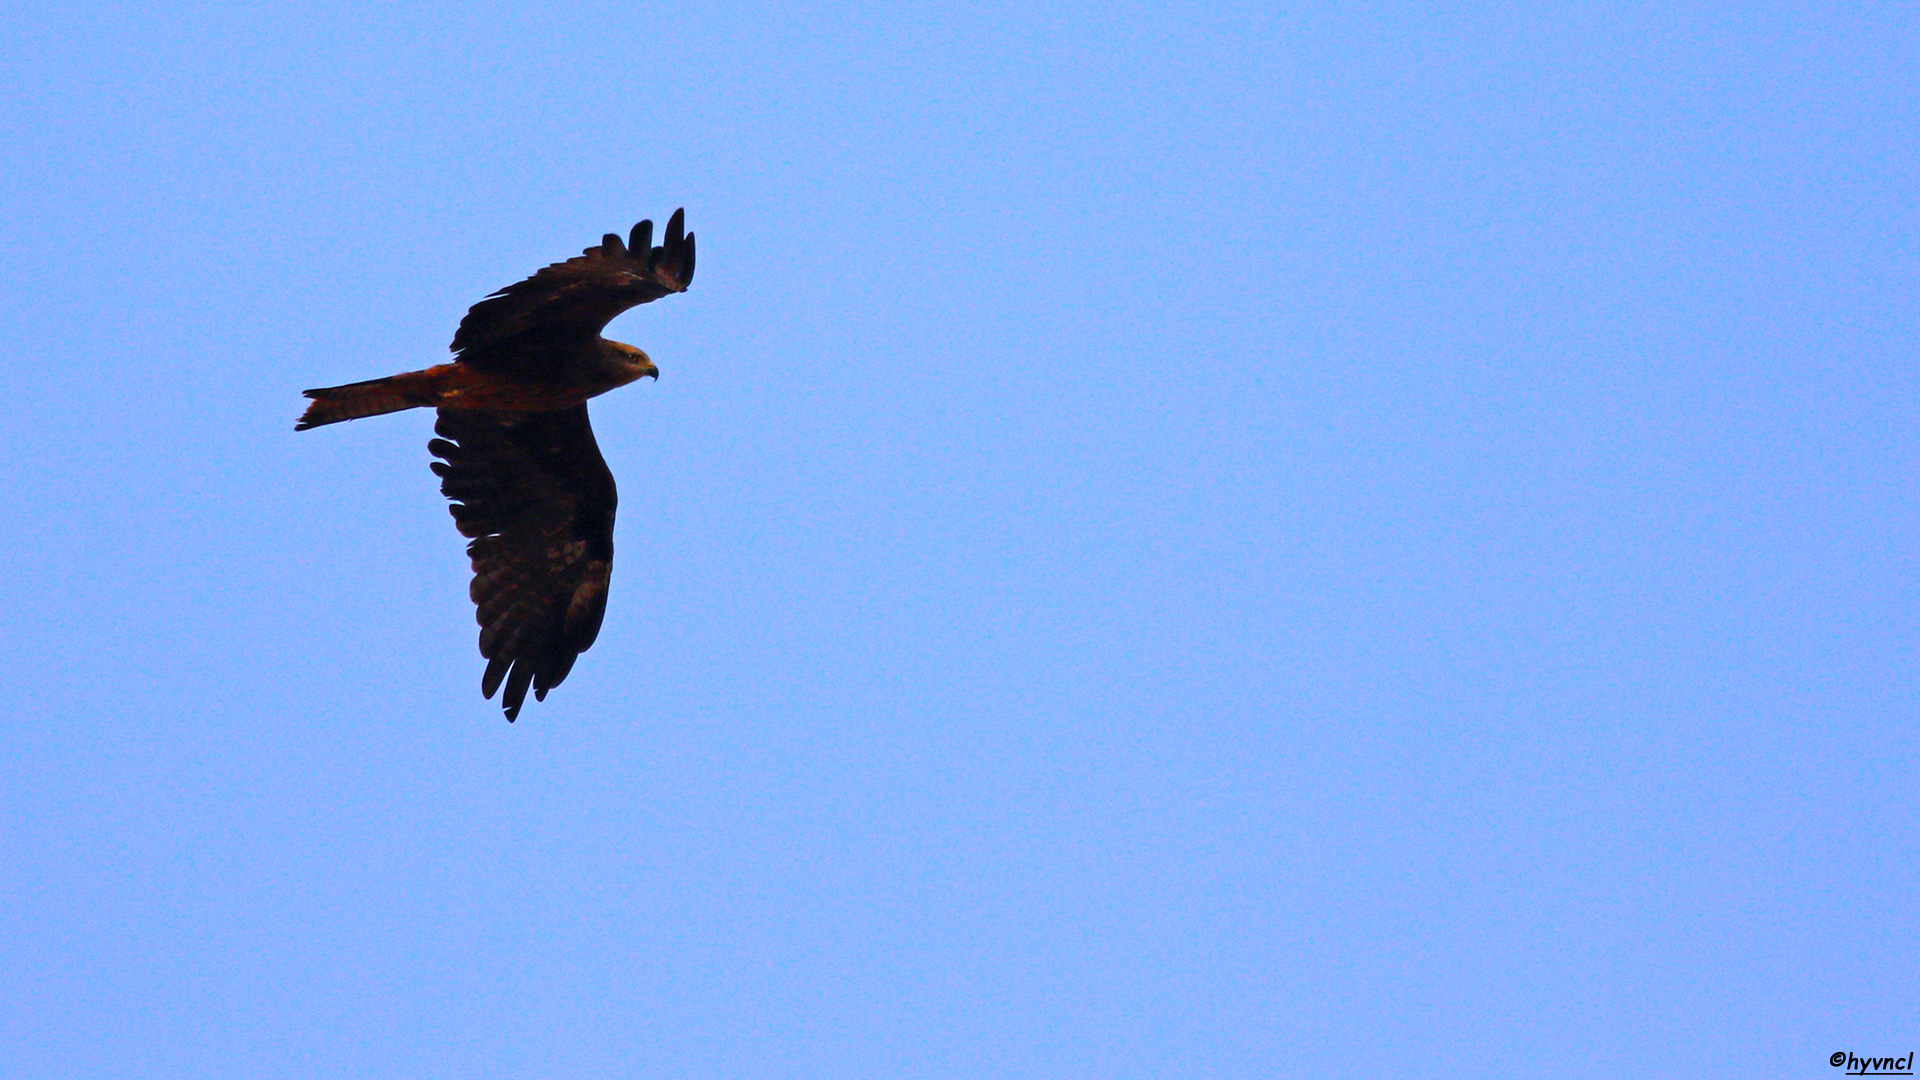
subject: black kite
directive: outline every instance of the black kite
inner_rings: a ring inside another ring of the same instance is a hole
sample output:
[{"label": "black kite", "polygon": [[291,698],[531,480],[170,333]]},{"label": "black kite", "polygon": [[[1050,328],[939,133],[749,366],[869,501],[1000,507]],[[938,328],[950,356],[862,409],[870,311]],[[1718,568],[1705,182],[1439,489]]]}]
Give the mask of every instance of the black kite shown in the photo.
[{"label": "black kite", "polygon": [[451,342],[455,362],[376,380],[304,391],[312,401],[295,430],[417,407],[438,408],[433,465],[461,535],[468,537],[481,653],[488,662],[481,688],[488,699],[504,684],[503,704],[508,721],[516,719],[530,685],[537,700],[563,681],[579,655],[593,644],[603,620],[609,583],[616,498],[615,482],[594,441],[585,402],[596,395],[659,372],[643,351],[599,336],[609,321],[631,307],[688,289],[695,268],[695,240],[676,209],[658,247],[652,245],[652,221],[640,221],[625,243],[613,233],[579,257],[555,264],[472,305]]}]

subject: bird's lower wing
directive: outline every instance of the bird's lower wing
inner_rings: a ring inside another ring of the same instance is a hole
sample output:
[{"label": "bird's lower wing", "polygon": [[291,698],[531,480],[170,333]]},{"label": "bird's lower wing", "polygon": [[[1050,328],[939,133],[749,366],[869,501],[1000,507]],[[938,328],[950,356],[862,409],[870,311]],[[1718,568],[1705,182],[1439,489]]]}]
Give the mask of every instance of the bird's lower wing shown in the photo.
[{"label": "bird's lower wing", "polygon": [[441,408],[430,451],[441,460],[432,463],[461,534],[471,539],[468,549],[474,574],[470,593],[477,607],[480,652],[489,661],[481,688],[488,699],[504,684],[503,705],[509,722],[516,718],[530,685],[537,700],[566,677],[579,654],[593,644],[604,616],[612,557],[612,534],[617,499],[614,481],[594,440],[585,406],[550,412],[497,412]]}]

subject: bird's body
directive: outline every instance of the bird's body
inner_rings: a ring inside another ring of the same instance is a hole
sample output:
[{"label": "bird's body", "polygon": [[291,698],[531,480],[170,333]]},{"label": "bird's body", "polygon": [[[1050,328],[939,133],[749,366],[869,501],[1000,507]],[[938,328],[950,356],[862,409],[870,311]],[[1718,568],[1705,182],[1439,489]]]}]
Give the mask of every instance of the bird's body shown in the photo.
[{"label": "bird's body", "polygon": [[455,362],[389,377],[304,392],[312,401],[296,430],[417,407],[437,408],[436,438],[428,445],[458,528],[470,542],[481,653],[489,662],[481,687],[487,698],[504,683],[503,703],[509,722],[517,717],[529,685],[538,699],[561,682],[596,636],[604,613],[611,566],[616,487],[593,438],[584,403],[601,393],[659,373],[645,352],[599,334],[612,317],[631,307],[689,287],[694,267],[694,236],[683,232],[683,212],[674,212],[659,247],[651,245],[651,221],[638,224],[626,245],[613,233],[575,259],[554,265],[473,305],[454,337]]},{"label": "bird's body", "polygon": [[643,377],[657,377],[657,370],[641,350],[597,337],[591,342],[566,341],[527,351],[543,362],[530,372],[502,371],[494,366],[463,360],[379,379],[304,392],[314,400],[295,428],[300,430],[355,418],[418,407],[512,411],[549,411],[582,405],[589,399]]}]

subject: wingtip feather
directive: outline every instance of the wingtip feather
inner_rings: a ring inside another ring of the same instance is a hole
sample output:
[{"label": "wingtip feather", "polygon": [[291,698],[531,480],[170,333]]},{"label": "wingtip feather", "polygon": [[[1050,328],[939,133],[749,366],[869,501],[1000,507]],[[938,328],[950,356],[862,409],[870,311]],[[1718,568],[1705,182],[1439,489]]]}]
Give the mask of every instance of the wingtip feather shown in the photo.
[{"label": "wingtip feather", "polygon": [[523,661],[514,665],[505,685],[502,698],[503,707],[510,722],[516,718],[524,702],[527,691],[533,676],[533,666]]},{"label": "wingtip feather", "polygon": [[511,664],[510,660],[504,657],[495,657],[490,660],[482,681],[483,699],[491,700]]}]

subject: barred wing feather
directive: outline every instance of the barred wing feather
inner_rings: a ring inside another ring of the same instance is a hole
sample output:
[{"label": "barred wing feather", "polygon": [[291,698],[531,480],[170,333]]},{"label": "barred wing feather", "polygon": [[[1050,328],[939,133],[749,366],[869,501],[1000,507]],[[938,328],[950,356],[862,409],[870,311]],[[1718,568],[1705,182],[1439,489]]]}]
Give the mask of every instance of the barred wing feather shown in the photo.
[{"label": "barred wing feather", "polygon": [[613,552],[612,537],[617,498],[614,480],[595,442],[585,405],[553,412],[495,412],[441,408],[430,450],[440,460],[433,463],[460,533],[470,539],[468,550],[474,575],[470,592],[478,612],[480,652],[489,661],[481,686],[488,699],[504,684],[503,703],[508,720],[515,720],[530,686],[537,701],[565,679],[578,656],[593,644],[605,613]]}]

